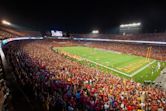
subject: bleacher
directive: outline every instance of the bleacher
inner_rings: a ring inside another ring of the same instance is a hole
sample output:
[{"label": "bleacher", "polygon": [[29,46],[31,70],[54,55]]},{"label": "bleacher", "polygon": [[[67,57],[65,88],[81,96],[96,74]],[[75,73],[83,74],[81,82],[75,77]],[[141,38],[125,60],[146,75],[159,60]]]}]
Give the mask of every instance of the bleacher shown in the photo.
[{"label": "bleacher", "polygon": [[106,39],[110,39],[125,40],[135,40],[150,41],[164,41],[162,42],[166,41],[166,33],[148,33],[146,34],[129,34],[125,35],[113,34],[72,34],[72,37],[81,38],[95,38]]},{"label": "bleacher", "polygon": [[9,100],[8,95],[9,97],[9,89],[6,84],[6,80],[4,80],[4,76],[3,67],[1,59],[0,60],[0,111],[7,111],[9,107],[8,100]]},{"label": "bleacher", "polygon": [[[54,110],[62,111],[86,111],[84,110],[93,111],[99,111],[103,110],[108,111],[127,110],[129,111],[138,110],[142,111],[147,109],[145,108],[153,109],[155,105],[157,107],[155,111],[162,109],[165,110],[165,92],[159,88],[148,86],[142,85],[144,84],[137,83],[132,80],[128,80],[120,78],[110,74],[105,74],[101,72],[89,67],[85,67],[74,61],[69,60],[63,55],[57,52],[56,53],[52,51],[51,47],[70,46],[76,45],[80,45],[80,41],[79,43],[71,41],[63,42],[60,43],[56,41],[52,40],[39,40],[35,41],[18,41],[10,43],[5,47],[4,51],[8,61],[10,61],[16,73],[16,76],[19,82],[24,89],[29,92],[29,90],[40,103],[41,101],[46,111],[56,111]],[[119,51],[124,51],[129,50],[125,53],[135,52],[142,53],[146,50],[142,50],[142,46],[121,44],[110,44],[98,43],[100,44],[92,43],[81,43],[92,47],[107,49],[106,48],[117,50]],[[141,100],[137,99],[143,97],[146,96],[144,101],[139,101]],[[154,48],[157,52],[159,48]],[[156,104],[159,100],[161,104]],[[124,100],[126,106],[123,105]],[[140,107],[143,103],[144,107]],[[128,110],[132,108],[134,110]],[[130,48],[134,48],[133,50]],[[107,86],[111,85],[111,87]]]},{"label": "bleacher", "polygon": [[24,30],[17,29],[9,27],[0,26],[0,39],[2,40],[3,39],[17,37],[33,36],[41,36],[40,32],[38,31]]}]

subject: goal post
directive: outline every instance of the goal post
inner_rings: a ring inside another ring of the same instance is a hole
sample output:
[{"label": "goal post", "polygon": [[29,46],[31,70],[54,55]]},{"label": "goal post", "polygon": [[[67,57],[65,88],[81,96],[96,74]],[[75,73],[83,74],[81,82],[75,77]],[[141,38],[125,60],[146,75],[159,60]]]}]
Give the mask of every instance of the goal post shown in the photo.
[{"label": "goal post", "polygon": [[152,52],[152,47],[148,47],[147,50],[146,57],[146,61],[149,62]]}]

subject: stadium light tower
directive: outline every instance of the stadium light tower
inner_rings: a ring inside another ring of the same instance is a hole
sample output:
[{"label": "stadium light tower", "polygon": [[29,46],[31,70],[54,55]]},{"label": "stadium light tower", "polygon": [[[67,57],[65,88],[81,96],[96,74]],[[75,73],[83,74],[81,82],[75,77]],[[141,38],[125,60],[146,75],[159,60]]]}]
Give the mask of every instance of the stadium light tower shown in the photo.
[{"label": "stadium light tower", "polygon": [[2,22],[2,24],[10,26],[12,24],[8,21],[4,20],[0,21]]},{"label": "stadium light tower", "polygon": [[131,33],[129,34],[135,33],[139,33],[140,32],[142,28],[142,24],[139,22],[135,23],[125,24],[121,24],[119,30],[120,28],[120,33],[124,34],[128,34]]},{"label": "stadium light tower", "polygon": [[99,30],[92,30],[92,34],[99,34]]},{"label": "stadium light tower", "polygon": [[124,24],[120,25],[120,28],[133,27],[137,27],[141,26],[141,23],[140,22],[138,23]]}]

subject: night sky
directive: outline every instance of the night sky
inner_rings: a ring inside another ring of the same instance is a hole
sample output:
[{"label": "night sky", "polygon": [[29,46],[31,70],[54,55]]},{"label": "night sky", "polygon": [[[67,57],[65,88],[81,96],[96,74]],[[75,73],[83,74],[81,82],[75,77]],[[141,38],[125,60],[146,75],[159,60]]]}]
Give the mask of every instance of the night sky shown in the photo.
[{"label": "night sky", "polygon": [[37,30],[50,30],[52,29],[57,30],[61,30],[69,32],[82,33],[88,33],[94,29],[99,29],[103,33],[116,33],[119,27],[119,25],[123,23],[140,22],[143,24],[143,32],[162,32],[166,31],[166,4],[157,0],[152,2],[152,0],[145,2],[145,0],[111,0],[107,1],[101,0],[96,1],[92,0],[75,0],[77,1],[69,0],[58,0],[60,1],[52,0],[0,0],[0,19],[6,19],[15,24],[22,26],[31,28]]}]

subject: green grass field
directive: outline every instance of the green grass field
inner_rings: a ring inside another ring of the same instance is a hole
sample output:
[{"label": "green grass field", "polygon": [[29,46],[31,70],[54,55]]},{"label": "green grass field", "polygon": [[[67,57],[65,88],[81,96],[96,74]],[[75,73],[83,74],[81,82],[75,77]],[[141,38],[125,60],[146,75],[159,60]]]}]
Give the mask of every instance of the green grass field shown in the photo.
[{"label": "green grass field", "polygon": [[83,64],[88,63],[83,61],[89,61],[87,62],[91,64],[89,66],[98,68],[99,70],[116,75],[122,77],[129,78],[127,79],[132,79],[138,82],[143,82],[147,80],[149,80],[154,81],[160,73],[162,69],[166,66],[166,63],[164,62],[160,62],[156,60],[150,59],[148,60],[144,57],[126,54],[121,53],[113,51],[101,49],[87,47],[79,46],[76,46],[72,47],[55,47],[54,50],[58,50],[66,54],[67,55],[76,59],[79,58],[79,62],[82,63]]}]

